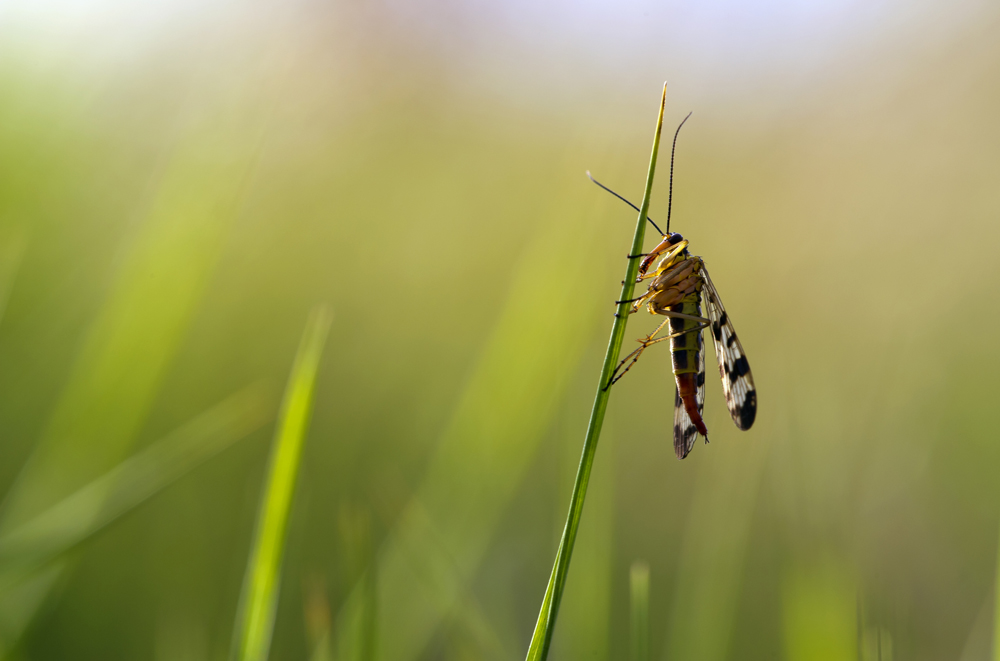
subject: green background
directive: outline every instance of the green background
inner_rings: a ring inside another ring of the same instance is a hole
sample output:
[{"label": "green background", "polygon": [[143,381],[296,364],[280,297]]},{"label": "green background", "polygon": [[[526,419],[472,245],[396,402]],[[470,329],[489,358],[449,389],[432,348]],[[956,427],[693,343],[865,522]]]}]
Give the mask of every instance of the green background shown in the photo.
[{"label": "green background", "polygon": [[[734,429],[711,370],[705,416],[713,441],[678,463],[671,446],[673,388],[667,352],[650,350],[613,392],[553,646],[552,659],[627,659],[630,565],[650,565],[650,659],[991,659],[1000,490],[996,431],[1000,262],[1000,11],[988,2],[551,4],[450,2],[7,2],[0,13],[0,540],[138,451],[206,414],[240,440],[41,568],[27,584],[0,585],[0,653],[23,659],[224,659],[229,646],[278,404],[310,308],[325,302],[333,312],[290,526],[272,659],[511,659],[526,652],[558,540],[635,220],[634,212],[585,180],[584,170],[639,203],[662,81],[668,79],[666,133],[693,109],[678,143],[673,225],[706,260],[749,358],[759,393],[759,418],[747,434]],[[662,152],[650,215],[665,219],[668,169]],[[214,406],[252,384],[252,404],[224,419]],[[657,323],[644,313],[629,322],[626,346]],[[90,520],[74,510],[63,525]]]}]

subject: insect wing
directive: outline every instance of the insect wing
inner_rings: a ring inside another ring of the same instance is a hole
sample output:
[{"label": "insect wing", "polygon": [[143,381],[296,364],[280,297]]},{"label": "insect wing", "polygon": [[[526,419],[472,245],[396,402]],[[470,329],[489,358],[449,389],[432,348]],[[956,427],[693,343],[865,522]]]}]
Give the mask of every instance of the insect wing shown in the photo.
[{"label": "insect wing", "polygon": [[[674,446],[677,459],[683,459],[691,452],[697,437],[698,432],[688,413],[678,391],[675,387],[674,430]],[[703,411],[705,396],[705,343],[701,331],[697,331],[697,338],[699,349],[697,356],[697,380],[696,403],[700,415]]]},{"label": "insect wing", "polygon": [[756,391],[751,372],[744,352],[707,270],[703,263],[701,271],[704,279],[703,296],[709,318],[725,396],[732,419],[739,429],[746,430],[751,427],[755,419],[757,404]]}]

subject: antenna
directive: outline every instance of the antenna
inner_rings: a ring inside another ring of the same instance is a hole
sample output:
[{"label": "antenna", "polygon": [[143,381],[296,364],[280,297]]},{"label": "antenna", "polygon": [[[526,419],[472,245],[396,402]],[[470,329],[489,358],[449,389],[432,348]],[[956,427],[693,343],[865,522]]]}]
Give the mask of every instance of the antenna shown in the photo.
[{"label": "antenna", "polygon": [[[591,173],[587,170],[586,174],[590,180],[601,188],[610,193],[627,204],[638,212],[641,211],[636,205],[614,191],[602,184],[592,177]],[[648,221],[661,235],[666,236],[654,222],[652,219],[647,216]]]},{"label": "antenna", "polygon": [[667,232],[669,233],[670,222],[672,203],[672,193],[674,166],[674,157],[678,135],[681,128],[691,115],[693,111],[684,118],[676,130],[674,135],[671,153],[669,183],[668,204],[667,227]]}]

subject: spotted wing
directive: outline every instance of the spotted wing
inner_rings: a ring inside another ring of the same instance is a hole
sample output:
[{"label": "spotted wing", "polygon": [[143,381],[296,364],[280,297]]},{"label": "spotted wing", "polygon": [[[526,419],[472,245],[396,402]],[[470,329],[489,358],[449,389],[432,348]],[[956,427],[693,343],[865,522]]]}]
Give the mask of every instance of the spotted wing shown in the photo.
[{"label": "spotted wing", "polygon": [[703,263],[701,271],[704,279],[703,297],[709,318],[725,396],[732,419],[739,429],[746,430],[751,427],[755,419],[757,404],[756,391],[751,372],[744,352],[707,270]]},{"label": "spotted wing", "polygon": [[[674,433],[674,446],[677,459],[684,459],[691,451],[697,438],[698,431],[688,414],[678,391],[675,386]],[[696,400],[698,411],[702,414],[705,398],[705,342],[702,336],[702,331],[697,331],[697,339],[699,350],[697,356],[697,383]]]}]

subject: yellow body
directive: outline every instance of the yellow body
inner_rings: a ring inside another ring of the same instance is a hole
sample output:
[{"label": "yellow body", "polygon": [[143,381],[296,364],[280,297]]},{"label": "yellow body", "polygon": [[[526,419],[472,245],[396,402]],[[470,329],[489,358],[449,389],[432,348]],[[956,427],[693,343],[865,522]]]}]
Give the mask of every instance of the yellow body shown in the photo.
[{"label": "yellow body", "polygon": [[[671,340],[673,372],[675,376],[699,372],[698,361],[700,331],[708,326],[708,320],[702,316],[701,309],[702,274],[703,262],[700,257],[691,256],[687,249],[688,241],[682,240],[672,245],[666,245],[666,236],[662,256],[653,273],[639,275],[638,281],[651,280],[645,294],[633,301],[631,312],[635,312],[645,304],[650,314],[668,317],[649,335],[638,340],[641,346],[624,359],[618,367],[609,385],[622,377],[631,367],[645,349],[653,344],[667,340]],[[669,323],[670,333],[664,337],[656,337]]]}]

